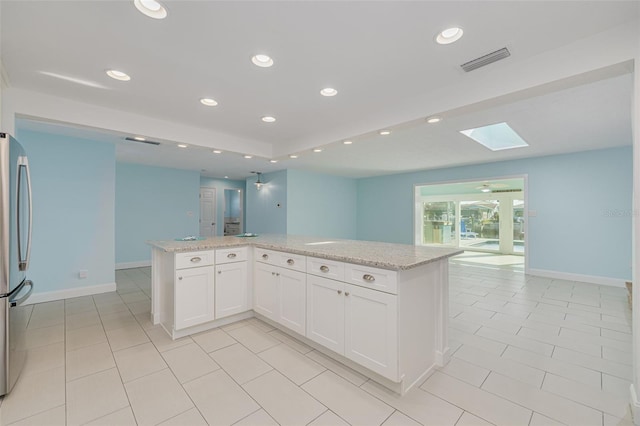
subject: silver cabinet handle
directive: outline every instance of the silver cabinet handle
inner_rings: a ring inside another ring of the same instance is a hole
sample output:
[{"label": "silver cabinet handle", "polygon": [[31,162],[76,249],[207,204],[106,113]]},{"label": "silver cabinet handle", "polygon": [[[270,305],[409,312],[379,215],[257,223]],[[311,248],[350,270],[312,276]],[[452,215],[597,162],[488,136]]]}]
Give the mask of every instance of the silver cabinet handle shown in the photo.
[{"label": "silver cabinet handle", "polygon": [[351,294],[349,292],[345,292],[345,296],[349,296]]},{"label": "silver cabinet handle", "polygon": [[342,294],[342,290],[337,290],[337,292],[339,295]]},{"label": "silver cabinet handle", "polygon": [[184,278],[182,277],[177,278],[180,280],[181,280]]},{"label": "silver cabinet handle", "polygon": [[364,274],[362,278],[363,280],[369,282],[373,282],[375,281],[375,277],[374,276],[369,274]]},{"label": "silver cabinet handle", "polygon": [[276,273],[276,276],[280,276],[280,273]]},{"label": "silver cabinet handle", "polygon": [[[23,303],[31,294],[33,290],[33,282],[25,279],[17,288],[12,291],[7,295],[10,307],[14,307],[19,305]],[[28,292],[18,299],[14,299],[21,291],[27,285],[29,288]]]},{"label": "silver cabinet handle", "polygon": [[203,259],[200,257],[194,257],[189,260],[193,263],[197,263],[201,261]]},{"label": "silver cabinet handle", "polygon": [[323,273],[329,272],[329,267],[325,265],[323,265],[320,267],[320,271],[325,272]]},{"label": "silver cabinet handle", "polygon": [[221,274],[223,272],[220,270],[218,270],[218,274]]},{"label": "silver cabinet handle", "polygon": [[272,272],[272,276],[275,276],[275,272]]},{"label": "silver cabinet handle", "polygon": [[289,265],[293,265],[295,262],[294,260],[290,258],[291,259],[288,259],[286,263]]},{"label": "silver cabinet handle", "polygon": [[232,259],[236,257],[237,257],[236,253],[230,253],[226,256],[231,259]]},{"label": "silver cabinet handle", "polygon": [[[22,156],[18,158],[17,180],[17,198],[16,203],[18,207],[17,216],[17,243],[18,259],[19,263],[18,267],[20,271],[26,271],[30,260],[32,224],[32,198],[31,181],[28,160],[26,156]],[[28,209],[27,247],[24,258],[22,257],[21,240],[21,227],[20,219],[22,215],[20,209],[22,205],[20,198],[21,194],[21,188],[22,176],[21,172],[24,168],[27,187]]]},{"label": "silver cabinet handle", "polygon": [[267,260],[268,260],[269,256],[267,254],[263,254],[262,257],[262,259]]}]

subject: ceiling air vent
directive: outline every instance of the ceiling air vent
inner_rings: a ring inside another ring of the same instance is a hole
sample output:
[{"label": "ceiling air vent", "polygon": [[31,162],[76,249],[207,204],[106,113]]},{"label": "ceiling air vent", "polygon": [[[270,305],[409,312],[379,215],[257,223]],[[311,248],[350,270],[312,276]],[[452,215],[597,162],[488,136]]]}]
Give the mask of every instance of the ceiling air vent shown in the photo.
[{"label": "ceiling air vent", "polygon": [[505,193],[516,192],[520,192],[523,190],[521,189],[499,189],[497,190],[493,190],[490,192],[495,193]]},{"label": "ceiling air vent", "polygon": [[470,61],[465,63],[460,66],[466,72],[474,70],[492,63],[510,56],[509,50],[506,47],[493,52]]},{"label": "ceiling air vent", "polygon": [[161,143],[154,141],[144,140],[144,141],[129,137],[126,137],[125,140],[134,142],[147,144],[154,145],[158,146]]}]

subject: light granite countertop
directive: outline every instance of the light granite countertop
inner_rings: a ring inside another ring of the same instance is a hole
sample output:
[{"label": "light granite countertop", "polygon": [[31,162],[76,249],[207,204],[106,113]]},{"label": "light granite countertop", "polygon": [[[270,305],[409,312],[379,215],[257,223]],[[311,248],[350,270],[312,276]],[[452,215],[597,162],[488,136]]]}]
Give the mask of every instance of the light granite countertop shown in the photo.
[{"label": "light granite countertop", "polygon": [[196,251],[243,246],[250,246],[345,262],[358,264],[393,270],[404,270],[414,268],[424,264],[451,257],[464,251],[456,248],[416,246],[401,244],[327,238],[290,235],[262,235],[255,237],[240,237],[230,236],[209,238],[204,240],[184,241],[165,240],[161,241],[147,241],[148,245],[166,252],[181,252]]}]

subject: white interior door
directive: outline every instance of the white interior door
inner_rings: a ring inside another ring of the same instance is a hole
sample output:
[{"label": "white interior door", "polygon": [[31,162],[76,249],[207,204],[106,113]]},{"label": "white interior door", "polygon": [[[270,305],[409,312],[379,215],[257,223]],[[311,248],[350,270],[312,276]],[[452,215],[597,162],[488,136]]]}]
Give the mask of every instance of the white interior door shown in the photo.
[{"label": "white interior door", "polygon": [[217,235],[216,230],[216,189],[214,188],[200,187],[200,236],[205,237],[212,237]]}]

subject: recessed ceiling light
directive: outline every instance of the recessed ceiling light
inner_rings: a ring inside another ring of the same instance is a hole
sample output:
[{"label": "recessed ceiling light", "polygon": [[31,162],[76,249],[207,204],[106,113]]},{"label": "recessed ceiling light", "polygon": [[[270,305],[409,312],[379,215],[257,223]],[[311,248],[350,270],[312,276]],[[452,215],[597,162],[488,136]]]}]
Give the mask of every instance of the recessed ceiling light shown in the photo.
[{"label": "recessed ceiling light", "polygon": [[213,150],[213,153],[216,154],[220,154],[223,152],[220,150]]},{"label": "recessed ceiling light", "polygon": [[297,159],[298,157],[298,155],[295,155],[293,154],[288,156],[292,159]]},{"label": "recessed ceiling light", "polygon": [[134,4],[137,9],[142,13],[147,16],[156,19],[163,19],[167,17],[167,12],[165,8],[158,1],[152,0],[134,0]]},{"label": "recessed ceiling light", "polygon": [[261,54],[257,54],[251,58],[252,63],[256,65],[257,66],[265,68],[267,67],[271,67],[274,63],[273,59],[267,55]]},{"label": "recessed ceiling light", "polygon": [[529,146],[527,142],[526,142],[505,122],[495,124],[482,127],[459,131],[463,134],[493,151],[524,147]]},{"label": "recessed ceiling light", "polygon": [[437,123],[441,121],[441,118],[439,117],[437,117],[433,116],[435,117],[430,117],[426,120],[428,124],[433,124]]},{"label": "recessed ceiling light", "polygon": [[224,176],[225,180],[226,179],[230,178],[228,176]]},{"label": "recessed ceiling light", "polygon": [[107,70],[106,73],[108,76],[114,79],[122,81],[128,81],[132,78],[131,77],[125,73],[121,71],[115,70]]},{"label": "recessed ceiling light", "polygon": [[313,150],[314,153],[319,153],[323,151],[322,149],[318,148],[314,149]]},{"label": "recessed ceiling light", "polygon": [[458,40],[462,37],[463,33],[463,29],[456,27],[452,27],[447,29],[446,29],[439,33],[436,38],[437,43],[442,44],[449,44],[454,42]]},{"label": "recessed ceiling light", "polygon": [[277,160],[272,160],[274,159],[270,160],[270,163],[276,163],[279,161]]},{"label": "recessed ceiling light", "polygon": [[260,119],[264,122],[268,123],[272,123],[276,121],[276,118],[271,116],[264,116]]},{"label": "recessed ceiling light", "polygon": [[323,88],[320,92],[320,94],[326,97],[330,97],[334,96],[338,93],[336,89],[330,88]]},{"label": "recessed ceiling light", "polygon": [[343,144],[348,145],[352,144],[353,142],[349,140],[345,140],[344,142],[343,140]]},{"label": "recessed ceiling light", "polygon": [[186,148],[189,146],[185,144],[178,144],[177,146],[180,148]]},{"label": "recessed ceiling light", "polygon": [[203,105],[208,106],[217,106],[218,104],[218,102],[213,99],[209,98],[204,98],[200,99],[200,101]]},{"label": "recessed ceiling light", "polygon": [[250,155],[244,155],[244,158],[246,159],[250,159],[253,157]]},{"label": "recessed ceiling light", "polygon": [[134,139],[138,141],[146,141],[146,138],[140,136],[136,136],[132,139]]},{"label": "recessed ceiling light", "polygon": [[392,132],[389,130],[380,130],[379,133],[380,135],[385,136],[390,134]]}]

